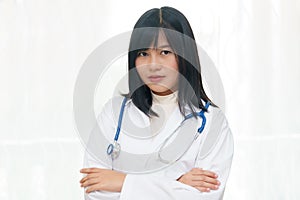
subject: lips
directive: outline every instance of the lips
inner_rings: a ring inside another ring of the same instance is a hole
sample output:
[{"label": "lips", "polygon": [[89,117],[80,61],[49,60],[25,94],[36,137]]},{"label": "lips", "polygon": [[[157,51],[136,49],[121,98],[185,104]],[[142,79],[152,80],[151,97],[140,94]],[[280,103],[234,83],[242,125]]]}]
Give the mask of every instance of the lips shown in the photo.
[{"label": "lips", "polygon": [[162,78],[163,80],[165,76],[155,75],[151,75],[153,76],[149,76],[148,78],[150,81],[151,82],[157,83],[158,82],[162,81]]}]

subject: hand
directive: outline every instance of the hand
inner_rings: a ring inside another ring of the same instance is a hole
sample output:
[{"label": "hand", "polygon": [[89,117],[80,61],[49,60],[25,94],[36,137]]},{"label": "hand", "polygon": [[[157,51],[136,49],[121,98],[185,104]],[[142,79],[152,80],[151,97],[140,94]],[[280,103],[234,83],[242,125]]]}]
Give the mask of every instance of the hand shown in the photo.
[{"label": "hand", "polygon": [[217,179],[218,175],[213,172],[199,168],[193,168],[193,169],[180,177],[177,181],[191,186],[194,187],[202,192],[210,192],[210,190],[217,190],[219,187],[220,183]]},{"label": "hand", "polygon": [[82,187],[87,187],[86,193],[88,193],[99,190],[114,192],[119,192],[121,191],[126,174],[125,174],[115,171],[107,169],[95,168],[85,168],[80,170],[81,173],[86,174],[87,174],[85,177],[80,180],[81,186]]}]

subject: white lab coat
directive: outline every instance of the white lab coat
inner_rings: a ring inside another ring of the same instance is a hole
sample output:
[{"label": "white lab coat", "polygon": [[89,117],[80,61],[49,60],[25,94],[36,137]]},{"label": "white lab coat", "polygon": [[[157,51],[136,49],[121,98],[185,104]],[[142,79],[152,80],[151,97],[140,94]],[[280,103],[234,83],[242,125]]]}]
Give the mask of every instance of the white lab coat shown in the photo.
[{"label": "white lab coat", "polygon": [[[152,173],[140,174],[127,174],[120,193],[116,193],[101,191],[93,192],[85,195],[85,200],[141,200],[165,200],[182,199],[213,200],[222,199],[226,183],[230,170],[233,154],[233,140],[231,132],[226,119],[220,109],[210,106],[208,110],[205,114],[207,120],[205,128],[201,135],[194,141],[186,153],[174,164],[161,170]],[[184,118],[177,107],[167,121],[163,130],[154,138],[141,140],[123,133],[121,128],[119,140],[122,150],[136,154],[150,153],[156,149],[162,142],[177,126]],[[210,170],[218,174],[218,179],[221,183],[219,189],[208,192],[202,192],[188,185],[186,185],[176,180],[182,175],[189,171],[195,167]],[[118,115],[113,114],[116,110],[120,110],[123,97],[114,97],[114,100],[120,103],[113,104],[111,100],[106,104],[98,118],[98,123],[106,138],[113,142],[118,120]],[[127,110],[131,119],[141,127],[149,125],[149,118],[136,107],[131,100],[128,100],[125,107]],[[84,167],[110,168],[94,158],[90,153],[86,153],[84,163]],[[105,152],[107,147],[106,145],[101,151]],[[202,121],[199,117],[199,128]],[[116,104],[119,108],[113,108]]]}]

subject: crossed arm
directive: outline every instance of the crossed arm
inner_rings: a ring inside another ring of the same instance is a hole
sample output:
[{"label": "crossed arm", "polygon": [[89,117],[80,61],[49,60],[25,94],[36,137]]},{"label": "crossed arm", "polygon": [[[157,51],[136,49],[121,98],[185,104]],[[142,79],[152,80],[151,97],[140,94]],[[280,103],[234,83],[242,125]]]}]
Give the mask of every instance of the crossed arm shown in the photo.
[{"label": "crossed arm", "polygon": [[[126,174],[112,170],[108,169],[94,168],[85,168],[80,170],[81,173],[86,174],[86,176],[80,180],[81,187],[87,188],[85,193],[88,193],[99,190],[103,191],[116,192],[121,192],[124,181],[126,177]],[[218,190],[220,183],[217,179],[219,177],[213,172],[199,168],[194,168],[176,180],[184,184],[186,184],[195,188],[202,192],[209,192],[212,190]]]},{"label": "crossed arm", "polygon": [[[156,176],[126,174],[116,171],[102,168],[100,164],[90,156],[86,159],[88,168],[81,169],[80,172],[86,175],[85,177],[80,180],[81,187],[85,188],[88,194],[89,199],[98,199],[99,195],[102,196],[114,195],[117,200],[119,195],[121,199],[133,199],[132,197],[144,195],[146,193],[155,199],[154,196],[162,199],[179,199],[183,197],[190,199],[220,199],[222,198],[226,183],[229,174],[233,153],[233,140],[232,135],[224,116],[220,115],[217,113],[213,123],[219,122],[220,130],[216,132],[218,137],[214,140],[209,140],[212,144],[208,143],[210,148],[204,155],[197,158],[192,170],[189,166],[189,168],[184,168],[182,175],[178,178],[180,174],[172,175],[172,178],[162,177],[157,178]],[[106,121],[109,118],[102,117],[100,121],[105,124],[110,124]],[[201,167],[211,170],[211,171],[201,169]],[[132,188],[139,188],[133,191]],[[173,196],[171,198],[167,195]],[[198,151],[201,152],[202,148]],[[167,198],[161,198],[162,196]],[[155,193],[151,191],[156,191]]]}]

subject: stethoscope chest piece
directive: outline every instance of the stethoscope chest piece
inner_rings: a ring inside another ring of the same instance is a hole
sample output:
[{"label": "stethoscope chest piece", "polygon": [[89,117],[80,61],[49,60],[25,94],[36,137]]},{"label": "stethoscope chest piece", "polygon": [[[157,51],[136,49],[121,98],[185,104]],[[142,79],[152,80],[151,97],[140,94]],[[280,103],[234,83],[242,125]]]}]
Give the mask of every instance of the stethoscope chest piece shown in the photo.
[{"label": "stethoscope chest piece", "polygon": [[107,154],[110,155],[112,159],[114,159],[118,158],[118,157],[120,154],[121,149],[120,144],[116,141],[115,140],[113,144],[109,144],[109,146],[107,148]]}]

